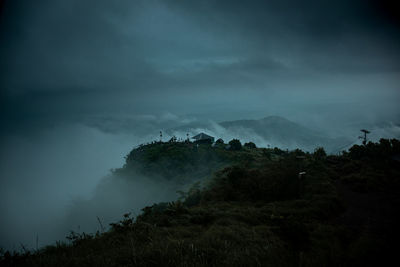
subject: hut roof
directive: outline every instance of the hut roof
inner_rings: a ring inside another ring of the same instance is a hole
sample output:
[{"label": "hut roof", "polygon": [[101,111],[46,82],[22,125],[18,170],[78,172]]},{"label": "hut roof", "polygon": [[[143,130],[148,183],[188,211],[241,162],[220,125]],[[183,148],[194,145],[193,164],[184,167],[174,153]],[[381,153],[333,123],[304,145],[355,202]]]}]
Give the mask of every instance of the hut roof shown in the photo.
[{"label": "hut roof", "polygon": [[192,137],[193,139],[198,140],[213,139],[215,138],[204,133],[201,133],[197,135]]}]

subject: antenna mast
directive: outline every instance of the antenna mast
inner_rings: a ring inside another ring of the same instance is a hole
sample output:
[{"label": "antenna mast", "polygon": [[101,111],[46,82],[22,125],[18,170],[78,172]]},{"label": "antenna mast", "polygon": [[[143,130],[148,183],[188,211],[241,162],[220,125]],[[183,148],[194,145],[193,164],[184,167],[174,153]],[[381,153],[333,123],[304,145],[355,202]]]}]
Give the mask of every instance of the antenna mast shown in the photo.
[{"label": "antenna mast", "polygon": [[364,129],[360,130],[360,131],[364,133],[364,136],[359,136],[359,139],[363,139],[362,143],[364,144],[362,145],[366,145],[367,143],[367,134],[371,133],[370,132],[370,131]]}]

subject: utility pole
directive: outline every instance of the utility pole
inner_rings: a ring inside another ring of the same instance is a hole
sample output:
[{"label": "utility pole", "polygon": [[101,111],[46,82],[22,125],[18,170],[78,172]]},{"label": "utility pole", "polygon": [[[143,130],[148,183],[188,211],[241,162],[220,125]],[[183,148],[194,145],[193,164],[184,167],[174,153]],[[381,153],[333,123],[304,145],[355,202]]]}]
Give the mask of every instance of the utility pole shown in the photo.
[{"label": "utility pole", "polygon": [[362,145],[366,145],[367,143],[367,134],[371,133],[370,132],[370,131],[364,129],[360,130],[360,131],[364,133],[364,136],[359,136],[359,139],[363,139],[362,143],[364,144]]},{"label": "utility pole", "polygon": [[162,131],[160,131],[160,144],[162,141]]}]

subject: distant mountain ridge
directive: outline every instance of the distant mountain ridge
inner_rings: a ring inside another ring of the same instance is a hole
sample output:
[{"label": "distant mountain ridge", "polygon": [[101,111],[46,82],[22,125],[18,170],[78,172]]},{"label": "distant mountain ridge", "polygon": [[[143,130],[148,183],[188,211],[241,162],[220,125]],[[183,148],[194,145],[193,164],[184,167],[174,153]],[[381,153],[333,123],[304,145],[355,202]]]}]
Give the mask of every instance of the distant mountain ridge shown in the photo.
[{"label": "distant mountain ridge", "polygon": [[329,150],[333,149],[344,141],[343,139],[335,139],[325,136],[324,133],[313,130],[279,116],[269,116],[258,120],[247,120],[227,121],[219,123],[220,125],[229,130],[235,131],[241,128],[251,129],[259,136],[273,144],[280,144],[289,148],[299,147],[307,150],[311,150],[316,147],[322,146]]},{"label": "distant mountain ridge", "polygon": [[299,148],[310,151],[314,150],[317,147],[323,147],[328,151],[332,152],[336,149],[349,141],[347,138],[330,138],[321,132],[313,130],[279,116],[269,116],[261,119],[237,120],[229,121],[225,121],[217,123],[193,123],[170,129],[166,131],[171,134],[184,131],[194,133],[199,130],[203,130],[209,134],[213,135],[217,138],[222,137],[237,138],[246,141],[254,141],[265,145],[276,146],[285,149],[292,149]]}]

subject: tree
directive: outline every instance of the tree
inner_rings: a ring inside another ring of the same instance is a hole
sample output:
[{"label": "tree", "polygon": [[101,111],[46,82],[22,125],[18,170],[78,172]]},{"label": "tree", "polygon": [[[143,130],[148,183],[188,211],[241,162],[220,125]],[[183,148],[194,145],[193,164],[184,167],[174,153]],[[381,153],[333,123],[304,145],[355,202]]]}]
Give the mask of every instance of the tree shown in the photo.
[{"label": "tree", "polygon": [[246,147],[252,149],[256,148],[256,145],[252,142],[248,142],[243,145]]},{"label": "tree", "polygon": [[241,142],[239,142],[241,141],[237,139],[233,139],[229,142],[230,148],[228,149],[233,150],[241,150],[242,146]]},{"label": "tree", "polygon": [[170,140],[168,141],[171,143],[175,143],[177,141],[177,137],[176,136],[172,136]]},{"label": "tree", "polygon": [[320,148],[315,149],[314,153],[314,157],[317,159],[322,159],[326,158],[327,155],[323,147],[318,147]]},{"label": "tree", "polygon": [[216,142],[216,144],[224,144],[224,143],[223,139],[219,138]]}]

